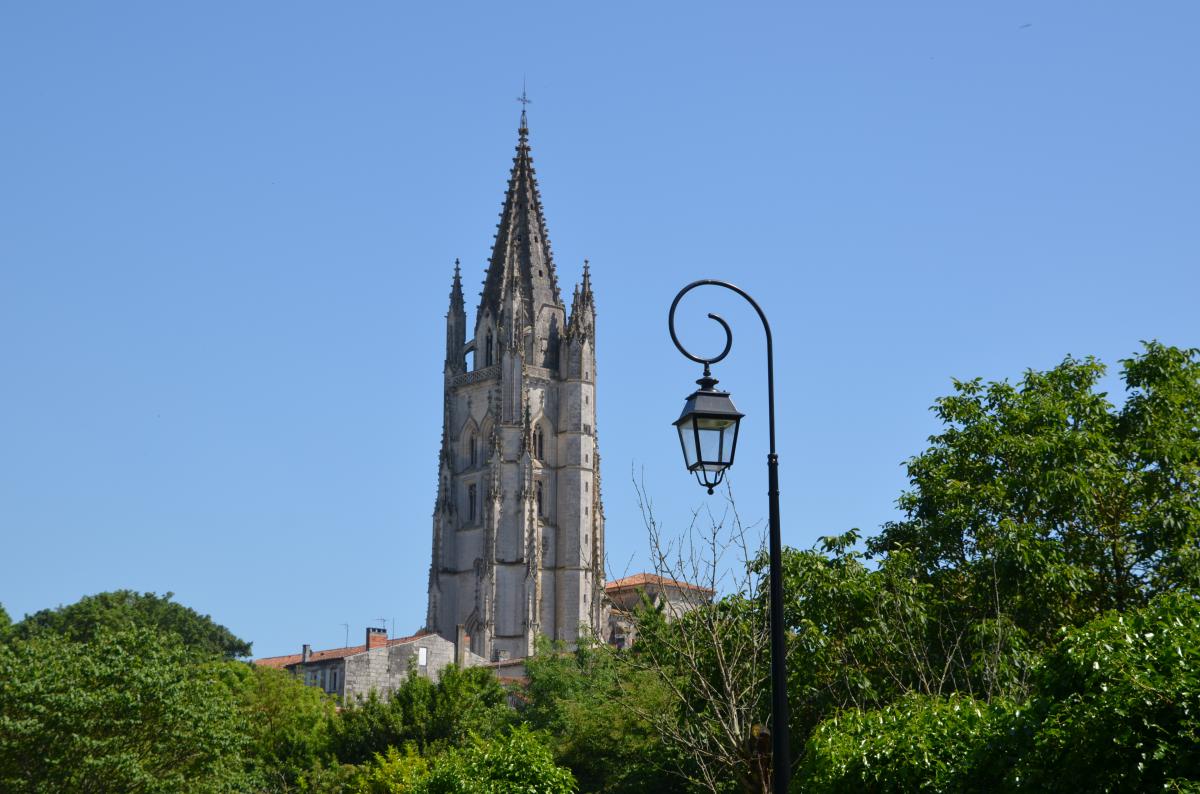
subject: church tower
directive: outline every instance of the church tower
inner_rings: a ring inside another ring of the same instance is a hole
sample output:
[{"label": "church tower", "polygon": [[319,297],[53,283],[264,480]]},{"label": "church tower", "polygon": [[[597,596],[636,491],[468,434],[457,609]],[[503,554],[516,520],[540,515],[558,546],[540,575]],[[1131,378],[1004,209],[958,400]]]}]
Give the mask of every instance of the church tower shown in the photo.
[{"label": "church tower", "polygon": [[588,262],[584,263],[581,283],[575,287],[569,315],[561,297],[530,150],[526,114],[522,111],[516,152],[470,340],[459,265],[456,260],[447,316],[443,430],[433,531],[426,628],[453,639],[461,626],[470,637],[470,650],[488,659],[517,658],[532,654],[537,634],[574,644],[581,631],[597,634],[602,630],[604,532],[595,413],[595,310]]}]

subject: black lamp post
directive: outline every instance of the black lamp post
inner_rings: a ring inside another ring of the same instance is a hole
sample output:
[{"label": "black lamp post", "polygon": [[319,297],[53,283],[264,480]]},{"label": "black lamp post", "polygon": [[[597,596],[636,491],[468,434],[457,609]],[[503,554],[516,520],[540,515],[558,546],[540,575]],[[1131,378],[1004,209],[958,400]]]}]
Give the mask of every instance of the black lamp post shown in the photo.
[{"label": "black lamp post", "polygon": [[787,794],[790,776],[789,725],[783,616],[782,555],[780,534],[778,464],[775,442],[773,348],[771,329],[763,310],[751,296],[732,283],[705,278],[687,285],[675,297],[669,312],[669,328],[672,341],[685,357],[704,366],[703,376],[697,382],[700,388],[688,397],[683,411],[676,423],[687,468],[711,494],[733,462],[740,421],[743,415],[736,410],[727,392],[714,390],[717,380],[711,376],[710,366],[724,359],[732,347],[732,331],[720,315],[709,313],[708,317],[720,324],[726,333],[726,345],[719,355],[709,358],[696,357],[680,343],[675,330],[675,313],[680,300],[694,288],[707,285],[722,287],[738,294],[753,306],[763,324],[766,340],[769,438],[768,470],[769,526],[769,597],[771,645],[772,706],[771,733],[773,749],[772,788],[774,794]]}]

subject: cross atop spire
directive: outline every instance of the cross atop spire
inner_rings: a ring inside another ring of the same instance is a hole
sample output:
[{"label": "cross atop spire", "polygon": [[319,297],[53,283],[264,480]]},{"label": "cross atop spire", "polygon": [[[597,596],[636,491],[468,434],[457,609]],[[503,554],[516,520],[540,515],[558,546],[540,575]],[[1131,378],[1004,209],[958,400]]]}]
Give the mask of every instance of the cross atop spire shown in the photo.
[{"label": "cross atop spire", "polygon": [[526,111],[527,105],[533,101],[528,98],[527,93],[525,80],[523,77],[522,95],[515,100],[522,104],[521,118],[520,120],[519,133],[523,138],[527,136],[528,132]]}]

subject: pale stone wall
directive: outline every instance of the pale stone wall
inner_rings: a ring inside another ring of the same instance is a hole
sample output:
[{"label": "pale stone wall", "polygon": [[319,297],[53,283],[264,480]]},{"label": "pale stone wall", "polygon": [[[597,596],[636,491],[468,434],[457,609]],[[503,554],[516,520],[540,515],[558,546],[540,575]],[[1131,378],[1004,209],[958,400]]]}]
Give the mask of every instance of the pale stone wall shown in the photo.
[{"label": "pale stone wall", "polygon": [[[372,690],[384,698],[401,686],[411,673],[429,678],[436,682],[447,665],[454,663],[454,643],[433,633],[401,644],[371,650],[345,657],[345,685],[342,693],[344,703],[367,697]],[[464,665],[470,667],[485,664],[486,660],[467,651]],[[423,647],[425,651],[425,665],[418,665]]]}]

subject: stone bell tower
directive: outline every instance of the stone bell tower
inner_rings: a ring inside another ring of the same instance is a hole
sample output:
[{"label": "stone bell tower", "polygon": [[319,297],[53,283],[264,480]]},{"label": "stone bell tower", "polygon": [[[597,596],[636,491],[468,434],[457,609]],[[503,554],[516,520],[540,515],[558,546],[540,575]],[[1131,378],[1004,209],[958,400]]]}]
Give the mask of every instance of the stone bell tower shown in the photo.
[{"label": "stone bell tower", "polygon": [[450,639],[463,626],[473,652],[490,659],[531,655],[537,634],[574,644],[581,631],[597,634],[602,630],[604,528],[595,415],[595,310],[588,263],[584,262],[581,283],[575,287],[569,314],[561,297],[530,151],[526,114],[522,111],[516,152],[470,340],[459,265],[456,260],[447,317],[443,429],[433,530],[426,627]]}]

